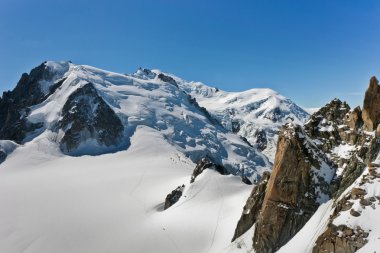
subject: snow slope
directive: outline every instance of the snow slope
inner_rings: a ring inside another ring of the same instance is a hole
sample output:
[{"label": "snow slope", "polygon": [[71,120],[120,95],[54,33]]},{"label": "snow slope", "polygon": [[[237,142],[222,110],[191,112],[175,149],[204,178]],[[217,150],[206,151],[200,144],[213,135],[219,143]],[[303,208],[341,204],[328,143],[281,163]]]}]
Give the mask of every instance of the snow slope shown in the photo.
[{"label": "snow slope", "polygon": [[[106,155],[73,157],[67,156],[57,157],[54,153],[46,155],[46,139],[42,136],[37,137],[36,141],[27,143],[13,152],[1,166],[0,173],[0,246],[0,252],[12,253],[25,252],[32,253],[69,252],[73,253],[94,252],[219,252],[228,245],[245,200],[249,194],[251,187],[242,183],[237,176],[223,176],[214,171],[207,171],[200,175],[193,184],[189,185],[190,175],[195,165],[168,143],[159,132],[146,126],[138,126],[131,140],[131,145],[128,150]],[[182,183],[186,185],[184,196],[177,203],[167,210],[163,212],[163,202],[167,193]]]},{"label": "snow slope", "polygon": [[[291,122],[302,125],[309,117],[309,113],[289,99],[285,97],[273,90],[265,88],[256,88],[241,92],[227,92],[206,85],[200,82],[189,82],[173,75],[167,74],[177,81],[180,87],[196,98],[199,104],[207,109],[214,117],[220,121],[225,128],[236,133],[245,138],[253,145],[260,143],[260,135],[263,136],[263,131],[266,141],[266,146],[262,151],[273,163],[275,154],[279,128],[286,123]],[[162,73],[158,70],[153,70],[156,73]]]}]

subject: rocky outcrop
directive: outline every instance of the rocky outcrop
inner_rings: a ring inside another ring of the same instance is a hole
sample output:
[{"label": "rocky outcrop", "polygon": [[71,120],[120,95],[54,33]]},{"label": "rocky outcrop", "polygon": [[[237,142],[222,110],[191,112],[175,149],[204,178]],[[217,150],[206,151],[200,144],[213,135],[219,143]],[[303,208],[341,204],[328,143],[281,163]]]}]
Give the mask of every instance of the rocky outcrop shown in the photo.
[{"label": "rocky outcrop", "polygon": [[29,107],[40,103],[64,82],[64,78],[58,81],[50,87],[48,91],[44,90],[41,85],[41,82],[47,82],[52,81],[56,73],[43,63],[39,66],[31,70],[30,74],[24,73],[22,75],[14,90],[10,91],[4,92],[2,97],[0,99],[0,139],[12,140],[18,143],[21,143],[28,133],[42,127],[42,124],[33,124],[26,119],[30,111]]},{"label": "rocky outcrop", "polygon": [[204,170],[212,167],[213,165],[213,164],[209,159],[205,157],[206,158],[202,158],[197,164],[194,170],[193,171],[191,178],[190,183],[193,183],[198,175],[200,175]]},{"label": "rocky outcrop", "polygon": [[196,99],[189,95],[187,97],[189,103],[193,105],[201,112],[202,112],[207,119],[216,126],[221,127],[224,131],[224,128],[219,121],[212,117],[209,112],[208,112],[206,108],[200,106],[196,100]]},{"label": "rocky outcrop", "polygon": [[313,249],[312,253],[327,253],[325,252],[334,253],[354,253],[366,244],[367,242],[368,233],[364,231],[359,227],[354,229],[346,226],[347,225],[341,225],[337,226],[333,224],[329,224],[329,226],[324,233],[320,236],[316,242],[316,245]]},{"label": "rocky outcrop", "polygon": [[267,147],[268,142],[267,140],[266,133],[263,129],[259,129],[255,132],[254,136],[256,139],[256,147],[261,151],[265,150]]},{"label": "rocky outcrop", "polygon": [[[336,253],[351,252],[355,252],[365,245],[369,241],[366,239],[371,231],[372,230],[365,231],[356,225],[361,221],[350,222],[351,219],[360,219],[363,211],[366,207],[371,207],[374,211],[380,203],[380,197],[376,195],[377,191],[371,192],[367,192],[365,189],[370,185],[374,188],[374,184],[378,184],[380,176],[379,164],[375,163],[368,163],[368,173],[364,173],[359,180],[350,191],[346,192],[344,196],[340,196],[334,203],[332,213],[329,218],[327,228],[318,238],[313,249],[313,253],[331,252]],[[350,216],[347,218],[339,221],[335,220],[343,214],[343,218],[348,216],[342,212],[348,212]],[[338,222],[344,225],[337,225],[336,222]],[[367,219],[364,216],[363,219]]]},{"label": "rocky outcrop", "polygon": [[[380,106],[380,87],[376,78],[372,78],[366,94],[363,111],[358,107],[351,110],[347,103],[334,99],[312,115],[309,121],[302,127],[291,124],[284,126],[280,132],[273,171],[264,191],[265,197],[261,200],[252,198],[253,194],[257,194],[256,187],[248,200],[235,232],[234,240],[255,224],[255,231],[253,241],[253,247],[257,253],[267,253],[276,251],[297,233],[314,213],[320,204],[332,197],[340,200],[335,202],[333,211],[330,218],[329,227],[318,239],[313,252],[354,252],[366,243],[365,237],[366,233],[360,230],[356,231],[345,226],[342,233],[336,233],[337,229],[333,222],[335,218],[345,211],[351,216],[357,218],[361,216],[361,209],[353,208],[353,201],[357,201],[361,208],[368,206],[374,208],[377,196],[365,197],[366,192],[360,188],[353,188],[347,196],[340,198],[341,194],[359,178],[367,164],[370,173],[362,178],[359,185],[362,185],[380,177],[376,169],[380,165],[370,162],[375,159],[380,151],[380,128],[378,124],[380,121],[377,117]],[[344,236],[347,231],[352,231],[352,237]],[[251,203],[257,203],[260,211],[256,211],[257,207]],[[334,174],[335,168],[339,168],[339,173]],[[254,212],[249,214],[248,209]]]},{"label": "rocky outcrop", "polygon": [[70,95],[62,110],[62,118],[59,123],[59,127],[63,130],[64,134],[61,140],[61,147],[63,151],[69,154],[75,152],[75,149],[82,143],[90,140],[94,140],[99,144],[109,147],[110,146],[117,145],[121,139],[124,128],[122,122],[115,113],[99,95],[94,87],[92,83],[86,83],[83,87],[79,88]]},{"label": "rocky outcrop", "polygon": [[178,89],[178,85],[177,83],[172,77],[165,75],[162,73],[161,72],[158,76],[158,77],[161,81],[169,83],[177,87]]},{"label": "rocky outcrop", "polygon": [[185,185],[181,185],[183,186],[178,186],[177,188],[167,195],[166,200],[165,198],[164,209],[165,210],[167,209],[176,203],[180,198],[181,197],[185,187]]},{"label": "rocky outcrop", "polygon": [[362,127],[363,123],[362,116],[362,112],[360,107],[358,106],[352,110],[347,114],[346,115],[346,124],[351,130],[355,130],[356,131],[360,128]]},{"label": "rocky outcrop", "polygon": [[221,165],[216,164],[209,159],[208,157],[205,157],[198,161],[198,162],[196,166],[193,171],[191,178],[190,183],[192,183],[195,181],[196,177],[200,175],[204,170],[209,169],[213,169],[224,175],[227,174],[229,174],[225,168]]},{"label": "rocky outcrop", "polygon": [[[313,253],[331,252],[334,253],[343,253],[347,252],[354,253],[362,247],[369,241],[366,238],[370,235],[358,226],[354,228],[349,227],[346,225],[334,225],[334,219],[340,216],[341,212],[349,211],[349,214],[354,217],[358,217],[362,214],[353,208],[354,202],[356,199],[364,209],[367,206],[372,206],[375,210],[375,203],[378,199],[374,197],[370,198],[364,198],[367,193],[363,188],[355,187],[343,197],[335,203],[333,211],[331,215],[326,229],[317,239],[313,248]],[[367,177],[364,174],[362,181]]]},{"label": "rocky outcrop", "polygon": [[372,131],[376,129],[377,126],[380,122],[380,92],[379,81],[375,78],[377,77],[373,77],[370,79],[370,83],[365,95],[363,106],[362,118],[363,118],[364,125],[364,129],[368,131]]},{"label": "rocky outcrop", "polygon": [[272,173],[267,186],[264,200],[256,223],[253,241],[253,246],[256,253],[262,253],[275,252],[295,235],[311,217],[318,207],[324,196],[329,196],[329,190],[328,185],[332,178],[334,171],[329,167],[327,158],[314,147],[312,143],[309,143],[301,126],[292,124],[287,124],[281,129],[278,142],[276,155]]},{"label": "rocky outcrop", "polygon": [[256,221],[262,205],[265,196],[267,184],[270,177],[270,172],[264,172],[261,181],[253,189],[243,209],[243,212],[239,220],[233,236],[232,241],[233,241],[242,235],[251,228]]},{"label": "rocky outcrop", "polygon": [[338,99],[334,99],[312,115],[309,121],[305,125],[305,130],[310,138],[314,139],[318,139],[320,144],[319,147],[321,149],[325,152],[330,152],[333,148],[341,143],[341,141],[348,139],[346,131],[347,129],[342,128],[342,125],[345,125],[345,121],[350,110],[349,105],[345,102],[343,102]]},{"label": "rocky outcrop", "polygon": [[7,155],[4,151],[0,150],[0,164],[5,161],[5,160],[7,156]]},{"label": "rocky outcrop", "polygon": [[[312,115],[310,119],[305,125],[305,130],[308,136],[313,139],[316,146],[330,157],[331,161],[338,167],[344,167],[343,173],[337,178],[331,188],[331,192],[335,192],[335,196],[339,196],[348,186],[352,184],[355,180],[362,172],[368,162],[373,160],[380,150],[380,143],[378,138],[364,131],[363,126],[362,112],[359,106],[351,110],[347,103],[343,102],[338,99],[334,99]],[[347,144],[354,146],[351,156],[349,158],[337,156],[333,151],[337,146]]]}]

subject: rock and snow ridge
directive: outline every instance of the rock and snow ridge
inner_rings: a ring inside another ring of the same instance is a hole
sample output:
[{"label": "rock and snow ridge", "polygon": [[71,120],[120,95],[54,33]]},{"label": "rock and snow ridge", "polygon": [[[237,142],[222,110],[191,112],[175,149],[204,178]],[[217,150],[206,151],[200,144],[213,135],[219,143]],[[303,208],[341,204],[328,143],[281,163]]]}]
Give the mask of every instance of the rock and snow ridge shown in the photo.
[{"label": "rock and snow ridge", "polygon": [[[288,99],[269,89],[254,89],[239,93],[224,92],[197,82],[188,82],[176,76],[156,70],[139,69],[133,74],[118,74],[83,65],[77,65],[70,62],[54,62],[48,61],[33,69],[30,74],[24,74],[13,92],[5,92],[0,102],[3,106],[3,111],[0,115],[0,134],[3,139],[10,139],[20,143],[27,142],[44,132],[50,140],[59,144],[63,153],[72,155],[99,154],[113,152],[127,148],[131,137],[137,125],[146,125],[154,128],[161,132],[167,140],[195,162],[208,155],[217,164],[225,166],[229,173],[241,176],[251,182],[257,181],[263,172],[269,169],[271,165],[262,152],[273,162],[273,155],[279,127],[286,121],[304,122],[308,114]],[[75,94],[88,93],[80,98],[74,99]],[[11,126],[16,124],[21,127],[14,130]],[[238,138],[233,132],[244,138]],[[95,115],[89,118],[90,113]]]},{"label": "rock and snow ridge", "polygon": [[[11,112],[16,118],[9,120],[9,110],[0,114],[0,125],[4,139],[10,139],[22,144],[30,141],[43,134],[53,143],[58,143],[63,154],[76,155],[94,155],[112,152],[125,149],[130,145],[130,139],[137,126],[144,125],[155,129],[161,133],[165,139],[179,151],[195,162],[207,156],[215,163],[224,166],[228,173],[240,176],[252,182],[258,180],[263,172],[269,170],[271,165],[265,155],[237,135],[227,130],[216,120],[187,93],[183,83],[177,83],[173,77],[145,69],[139,69],[136,73],[129,75],[110,72],[84,65],[77,65],[70,62],[52,62],[48,61],[35,68],[29,75],[25,73],[14,91],[5,93],[0,102],[8,108],[16,108]],[[12,124],[20,125],[19,133],[16,137],[9,129]]]},{"label": "rock and snow ridge", "polygon": [[[273,163],[275,155],[278,133],[282,125],[289,123],[303,124],[307,121],[310,115],[306,110],[294,103],[294,102],[275,91],[267,88],[256,88],[241,92],[227,92],[214,87],[210,87],[200,82],[189,82],[173,75],[165,73],[164,74],[172,77],[177,82],[179,86],[196,99],[199,104],[207,109],[226,129],[235,133],[247,139],[251,144],[261,150]],[[156,70],[151,71],[157,75],[164,72]]]}]

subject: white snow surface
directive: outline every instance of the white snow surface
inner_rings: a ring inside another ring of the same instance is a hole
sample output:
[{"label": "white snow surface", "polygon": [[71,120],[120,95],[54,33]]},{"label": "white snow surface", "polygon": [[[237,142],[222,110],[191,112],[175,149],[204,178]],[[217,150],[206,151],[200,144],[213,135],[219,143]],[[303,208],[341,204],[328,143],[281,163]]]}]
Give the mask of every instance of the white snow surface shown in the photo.
[{"label": "white snow surface", "polygon": [[345,159],[349,159],[351,157],[352,153],[355,149],[356,148],[355,145],[351,145],[346,143],[342,144],[341,144],[333,148],[332,153],[337,156]]},{"label": "white snow surface", "polygon": [[[238,176],[223,176],[213,170],[207,170],[199,176],[193,184],[189,184],[190,176],[195,164],[167,142],[159,132],[147,126],[138,126],[131,140],[131,145],[128,150],[99,156],[84,156],[78,157],[58,156],[45,137],[39,136],[36,140],[16,149],[0,167],[0,252],[9,253],[36,253],[131,252],[219,252],[228,247],[245,201],[249,195],[252,186],[243,184]],[[185,183],[185,189],[180,201],[163,212],[163,203],[166,195],[178,186]]]}]

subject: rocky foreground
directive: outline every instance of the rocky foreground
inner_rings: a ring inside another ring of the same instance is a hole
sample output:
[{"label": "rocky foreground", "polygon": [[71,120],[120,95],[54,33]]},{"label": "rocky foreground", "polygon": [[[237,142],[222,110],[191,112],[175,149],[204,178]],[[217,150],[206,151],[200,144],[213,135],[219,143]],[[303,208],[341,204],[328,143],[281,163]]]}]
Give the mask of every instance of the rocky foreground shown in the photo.
[{"label": "rocky foreground", "polygon": [[[310,119],[304,126],[288,124],[281,129],[272,174],[266,176],[253,190],[244,208],[243,213],[238,223],[233,240],[241,236],[250,229],[254,230],[252,246],[256,253],[268,253],[277,251],[294,237],[315,213],[320,204],[332,200],[334,204],[325,230],[316,240],[312,253],[332,252],[336,253],[355,252],[364,246],[371,231],[366,231],[357,225],[336,225],[335,220],[345,211],[349,212],[350,216],[357,217],[361,215],[351,199],[356,199],[361,207],[370,206],[376,208],[375,202],[379,200],[380,196],[368,196],[366,191],[362,188],[364,184],[373,183],[379,175],[376,169],[379,165],[371,162],[375,160],[380,150],[380,116],[378,112],[380,108],[380,86],[376,78],[372,77],[364,99],[363,110],[359,107],[352,109],[345,102],[335,99],[313,114]],[[354,184],[358,179],[362,187],[352,188]],[[370,172],[362,176],[364,169],[368,166]]]}]

